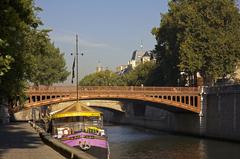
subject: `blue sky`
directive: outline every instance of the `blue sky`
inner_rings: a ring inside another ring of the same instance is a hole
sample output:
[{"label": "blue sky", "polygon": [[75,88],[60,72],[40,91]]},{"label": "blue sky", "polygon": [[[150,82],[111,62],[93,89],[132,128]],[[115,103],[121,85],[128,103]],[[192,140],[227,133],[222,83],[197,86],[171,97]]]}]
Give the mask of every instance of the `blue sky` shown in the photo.
[{"label": "blue sky", "polygon": [[[140,48],[141,39],[145,50],[150,50],[154,49],[155,41],[154,37],[151,34],[151,29],[156,26],[159,26],[160,22],[160,13],[165,13],[168,8],[168,0],[49,0],[36,0],[36,5],[42,8],[43,12],[38,15],[44,23],[44,28],[49,28],[53,30],[50,35],[56,46],[60,48],[61,51],[65,53],[65,57],[69,71],[71,68],[73,58],[70,54],[71,52],[75,52],[75,35],[79,34],[79,50],[84,53],[84,56],[79,57],[79,68],[80,78],[95,71],[95,69],[99,61],[103,67],[107,67],[112,70],[115,70],[116,66],[127,63],[130,59],[133,51]],[[66,82],[69,83],[70,79]]]}]

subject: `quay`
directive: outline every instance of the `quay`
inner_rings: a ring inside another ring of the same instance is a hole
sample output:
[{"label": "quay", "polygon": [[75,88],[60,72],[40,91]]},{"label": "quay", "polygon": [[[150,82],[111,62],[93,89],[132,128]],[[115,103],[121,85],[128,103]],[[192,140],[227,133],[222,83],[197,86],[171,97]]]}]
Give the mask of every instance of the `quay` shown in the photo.
[{"label": "quay", "polygon": [[65,157],[60,154],[50,147],[44,144],[36,131],[26,122],[13,122],[15,123],[1,124],[0,125],[0,159],[65,159]]}]

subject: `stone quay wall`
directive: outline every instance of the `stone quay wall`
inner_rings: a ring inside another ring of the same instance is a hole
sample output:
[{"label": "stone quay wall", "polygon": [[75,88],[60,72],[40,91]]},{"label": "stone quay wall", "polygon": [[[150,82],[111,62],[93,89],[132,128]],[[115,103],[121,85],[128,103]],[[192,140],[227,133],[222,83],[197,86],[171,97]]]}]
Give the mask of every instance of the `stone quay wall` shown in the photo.
[{"label": "stone quay wall", "polygon": [[206,136],[210,137],[227,139],[232,140],[240,141],[240,85],[233,85],[235,86],[230,86],[214,87],[207,89],[207,101],[206,122],[206,130],[205,132]]},{"label": "stone quay wall", "polygon": [[130,102],[125,103],[124,108],[126,113],[112,112],[101,110],[106,112],[106,120],[116,122],[118,123],[135,125],[143,127],[176,133],[205,137],[215,138],[219,139],[236,141],[240,141],[240,85],[235,85],[233,86],[221,86],[208,88],[204,88],[202,92],[202,110],[200,114],[189,113],[185,112],[172,112],[164,110],[152,105]]}]

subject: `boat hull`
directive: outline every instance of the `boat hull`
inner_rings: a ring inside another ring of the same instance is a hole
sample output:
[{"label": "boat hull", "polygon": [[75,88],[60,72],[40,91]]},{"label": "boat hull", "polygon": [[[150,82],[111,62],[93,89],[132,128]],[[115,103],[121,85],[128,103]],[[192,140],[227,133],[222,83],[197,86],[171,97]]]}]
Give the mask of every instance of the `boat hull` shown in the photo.
[{"label": "boat hull", "polygon": [[63,143],[83,151],[97,158],[102,159],[107,159],[109,155],[109,152],[108,147],[109,149],[107,138],[106,136],[101,136],[91,133],[81,132],[79,132],[77,133],[65,136],[60,139]]}]

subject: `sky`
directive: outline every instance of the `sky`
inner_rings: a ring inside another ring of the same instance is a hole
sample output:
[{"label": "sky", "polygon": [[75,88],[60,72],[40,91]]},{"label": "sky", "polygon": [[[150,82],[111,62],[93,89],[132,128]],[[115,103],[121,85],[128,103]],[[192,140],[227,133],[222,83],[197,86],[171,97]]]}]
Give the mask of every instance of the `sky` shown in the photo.
[{"label": "sky", "polygon": [[[153,27],[158,27],[160,23],[161,13],[165,13],[168,9],[168,0],[50,0],[36,0],[36,6],[40,7],[44,10],[38,14],[38,15],[44,23],[43,28],[52,29],[50,36],[56,47],[60,48],[61,52],[65,54],[66,63],[69,71],[71,71],[73,57],[70,53],[75,53],[75,37],[77,33],[79,37],[79,52],[84,53],[84,55],[79,57],[79,77],[81,78],[88,74],[95,72],[97,66],[100,65],[105,68],[115,71],[116,67],[120,65],[127,64],[131,57],[133,51],[139,49],[142,41],[144,51],[145,50],[153,50],[156,43],[154,36],[150,33]],[[70,77],[65,83],[70,85]]]}]

